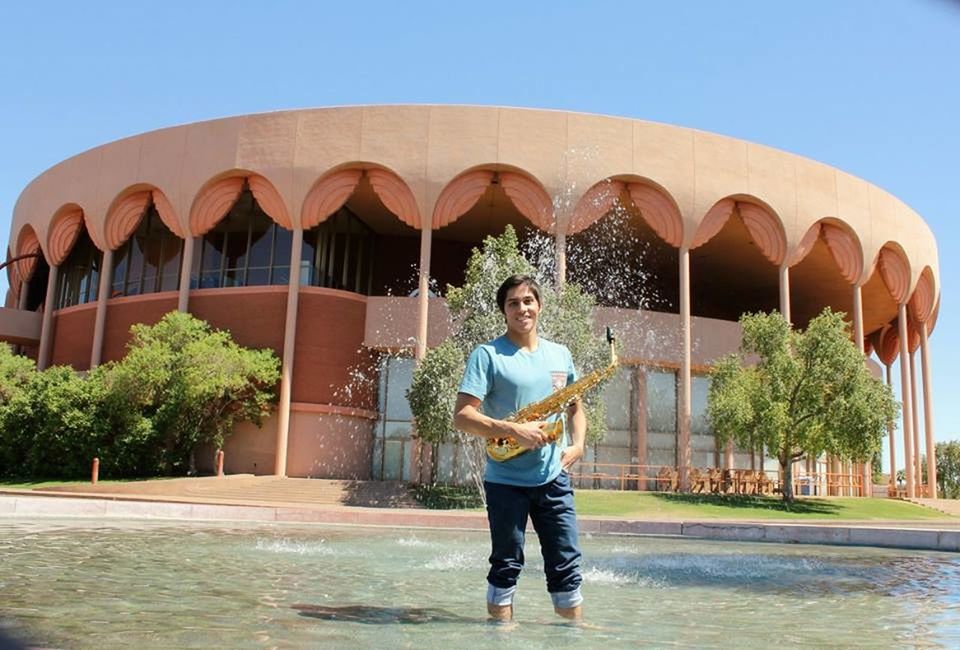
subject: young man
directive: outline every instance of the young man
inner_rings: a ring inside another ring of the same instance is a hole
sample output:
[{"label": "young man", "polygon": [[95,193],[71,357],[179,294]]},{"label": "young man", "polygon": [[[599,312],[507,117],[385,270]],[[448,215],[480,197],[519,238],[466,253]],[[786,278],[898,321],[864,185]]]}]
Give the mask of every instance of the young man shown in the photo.
[{"label": "young man", "polygon": [[513,615],[513,597],[524,560],[523,546],[528,516],[532,521],[540,541],[548,587],[557,615],[573,620],[581,619],[580,558],[572,485],[566,470],[583,456],[586,418],[579,399],[568,408],[566,424],[573,444],[562,449],[558,443],[550,442],[544,428],[547,422],[514,423],[503,420],[522,407],[542,399],[576,379],[571,354],[566,347],[538,337],[537,326],[542,305],[538,283],[530,276],[516,275],[506,279],[497,291],[497,303],[506,320],[506,334],[476,348],[468,359],[455,406],[455,424],[459,430],[486,438],[511,437],[528,451],[503,462],[487,459],[485,486],[492,547],[488,577],[487,606],[491,618],[507,622]]}]

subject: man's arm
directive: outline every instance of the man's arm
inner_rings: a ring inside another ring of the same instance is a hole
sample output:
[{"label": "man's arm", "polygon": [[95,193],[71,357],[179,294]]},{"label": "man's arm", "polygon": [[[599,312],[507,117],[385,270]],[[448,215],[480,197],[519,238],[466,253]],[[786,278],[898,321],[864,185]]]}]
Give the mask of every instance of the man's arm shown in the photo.
[{"label": "man's arm", "polygon": [[515,439],[521,447],[529,449],[542,447],[548,441],[542,427],[547,423],[540,421],[521,423],[514,423],[495,419],[485,415],[479,410],[481,400],[471,395],[464,393],[458,393],[457,399],[454,410],[454,424],[457,429],[466,433],[485,438],[510,437]]},{"label": "man's arm", "polygon": [[561,456],[561,465],[564,470],[568,469],[575,463],[582,458],[585,449],[586,419],[585,410],[581,401],[578,397],[567,409],[567,420],[571,425],[571,445],[564,449]]}]

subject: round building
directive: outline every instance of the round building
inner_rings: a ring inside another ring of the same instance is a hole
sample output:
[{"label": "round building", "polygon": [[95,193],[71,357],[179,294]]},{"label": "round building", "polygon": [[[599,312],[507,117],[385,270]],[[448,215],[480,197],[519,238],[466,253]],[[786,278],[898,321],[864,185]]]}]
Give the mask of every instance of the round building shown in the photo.
[{"label": "round building", "polygon": [[[413,437],[404,395],[414,358],[444,338],[449,326],[441,288],[462,283],[464,264],[473,247],[512,224],[527,243],[549,238],[551,262],[558,278],[580,283],[598,298],[597,321],[621,332],[623,371],[606,387],[609,433],[582,462],[581,471],[605,486],[615,474],[652,477],[657,468],[674,467],[685,487],[699,468],[744,468],[759,461],[747,451],[718,448],[704,412],[711,361],[738,348],[741,312],[778,309],[800,328],[827,306],[847,313],[856,343],[887,367],[901,357],[899,382],[904,400],[902,431],[909,495],[921,495],[919,456],[933,445],[927,342],[937,317],[939,280],[936,240],[926,223],[903,202],[869,183],[826,165],[757,144],[696,130],[630,119],[556,111],[461,106],[364,106],[290,111],[233,117],[162,129],[107,144],[67,159],[31,181],[16,204],[8,247],[9,291],[0,318],[0,336],[45,366],[66,363],[81,371],[123,356],[132,323],[152,323],[171,310],[187,311],[230,333],[243,346],[273,349],[282,360],[281,404],[262,429],[242,424],[225,446],[226,471],[334,478],[415,479],[429,471],[439,480],[458,480],[466,469],[456,446],[425,449]],[[868,469],[831,458],[808,464],[802,471],[849,476],[848,493],[863,492]],[[925,408],[924,432],[915,416]]]}]

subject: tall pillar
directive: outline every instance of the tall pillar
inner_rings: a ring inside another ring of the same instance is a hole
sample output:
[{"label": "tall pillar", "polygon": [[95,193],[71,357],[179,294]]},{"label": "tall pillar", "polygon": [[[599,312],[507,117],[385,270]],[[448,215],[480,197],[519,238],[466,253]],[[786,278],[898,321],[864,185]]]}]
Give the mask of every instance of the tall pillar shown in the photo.
[{"label": "tall pillar", "polygon": [[901,303],[898,307],[898,325],[900,352],[900,364],[904,453],[907,498],[915,498],[914,457],[912,434],[912,403],[910,387],[911,383],[910,379],[907,322],[906,303]]},{"label": "tall pillar", "polygon": [[17,309],[22,311],[26,309],[27,302],[28,298],[29,286],[29,281],[23,281],[20,287],[20,291],[18,299],[18,304]]},{"label": "tall pillar", "polygon": [[432,230],[428,227],[422,227],[421,232],[418,295],[418,313],[415,358],[418,363],[425,356],[428,340],[429,294],[429,279],[431,260]]},{"label": "tall pillar", "polygon": [[566,236],[565,232],[561,232],[559,224],[557,224],[558,231],[555,237],[556,271],[556,283],[559,287],[566,282]]},{"label": "tall pillar", "polygon": [[98,290],[98,295],[90,363],[90,369],[97,367],[101,362],[107,303],[112,284],[113,256],[113,250],[109,248],[102,253],[102,259]]},{"label": "tall pillar", "polygon": [[292,376],[294,363],[297,320],[303,235],[303,230],[299,226],[294,228],[292,238],[289,277],[281,371],[281,380],[278,410],[274,476],[286,477],[288,441],[292,388]]},{"label": "tall pillar", "polygon": [[919,416],[916,372],[915,351],[910,353],[910,367],[912,424],[914,459],[914,467],[916,490],[917,496],[924,496],[921,457],[921,450],[919,432]]},{"label": "tall pillar", "polygon": [[780,312],[788,323],[792,323],[791,308],[789,267],[785,261],[779,269]]},{"label": "tall pillar", "polygon": [[195,244],[195,238],[188,234],[184,242],[184,246],[181,263],[181,272],[178,299],[178,311],[184,313],[188,312],[188,306],[193,259]]},{"label": "tall pillar", "polygon": [[691,461],[690,436],[691,414],[691,364],[691,324],[689,248],[685,245],[680,248],[679,260],[680,296],[680,314],[682,337],[682,358],[679,381],[678,410],[678,468],[680,489],[684,491],[689,490],[689,469]]},{"label": "tall pillar", "polygon": [[[862,301],[862,291],[860,285],[855,285],[853,289],[853,314],[852,314],[854,337],[854,343],[861,354],[865,354]],[[872,465],[869,459],[862,464],[862,479],[863,491],[862,496],[868,497],[872,497]]]},{"label": "tall pillar", "polygon": [[[896,464],[895,441],[895,426],[893,422],[888,423],[888,437],[890,464],[890,477],[889,484],[896,490]],[[893,390],[892,377],[892,365],[886,365],[885,370],[886,382],[891,391]]]},{"label": "tall pillar", "polygon": [[48,281],[41,323],[41,334],[38,353],[37,366],[39,370],[43,370],[47,368],[50,362],[53,332],[52,331],[52,315],[56,294],[58,274],[58,265],[49,265]]},{"label": "tall pillar", "polygon": [[934,434],[932,399],[932,388],[930,378],[930,368],[928,344],[927,322],[920,323],[920,334],[921,368],[923,383],[925,436],[927,452],[927,465],[929,492],[928,497],[937,499],[937,470]]},{"label": "tall pillar", "polygon": [[[432,230],[429,224],[424,223],[421,227],[418,297],[418,314],[415,353],[415,362],[417,366],[426,354],[429,328],[429,281],[431,261],[432,237]],[[425,458],[428,454],[427,448],[418,436],[411,440],[410,455],[410,477],[413,482],[419,483],[425,480],[429,480],[429,464],[433,458]]]}]

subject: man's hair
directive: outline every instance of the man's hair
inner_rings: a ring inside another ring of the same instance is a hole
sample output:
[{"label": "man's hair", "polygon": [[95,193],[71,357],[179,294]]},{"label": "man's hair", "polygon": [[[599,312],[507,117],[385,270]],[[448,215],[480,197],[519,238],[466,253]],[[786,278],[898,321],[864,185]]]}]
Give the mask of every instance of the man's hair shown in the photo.
[{"label": "man's hair", "polygon": [[501,313],[505,313],[505,304],[508,292],[512,289],[519,286],[527,286],[536,299],[537,303],[542,305],[540,294],[540,287],[536,279],[529,275],[521,274],[517,274],[507,278],[501,285],[498,290],[496,295],[497,303]]}]

